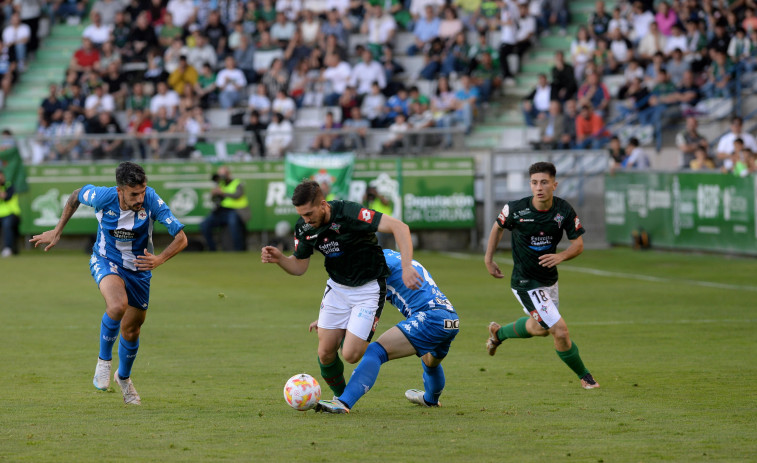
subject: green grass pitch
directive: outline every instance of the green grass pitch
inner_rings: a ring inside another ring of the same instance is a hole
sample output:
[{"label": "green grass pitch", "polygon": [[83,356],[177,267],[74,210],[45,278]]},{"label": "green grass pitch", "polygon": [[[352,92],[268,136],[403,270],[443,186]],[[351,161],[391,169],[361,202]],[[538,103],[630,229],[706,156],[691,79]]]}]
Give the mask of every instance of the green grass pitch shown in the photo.
[{"label": "green grass pitch", "polygon": [[[296,412],[285,405],[282,389],[286,379],[304,371],[321,380],[316,361],[316,336],[306,329],[315,320],[326,276],[320,258],[314,258],[305,277],[290,277],[275,266],[260,263],[259,254],[181,254],[156,271],[153,280],[150,307],[132,377],[142,399],[142,407],[125,407],[119,391],[97,392],[90,383],[96,361],[103,302],[88,272],[88,255],[71,251],[31,252],[0,261],[0,461],[131,461],[482,462],[700,462],[757,461],[757,273],[754,259],[679,253],[645,252],[615,249],[589,252],[560,266],[561,311],[589,369],[603,387],[588,392],[555,354],[551,339],[507,340],[492,358],[484,350],[488,321],[510,322],[522,316],[506,280],[495,280],[486,273],[482,255],[415,253],[459,311],[462,329],[444,363],[447,380],[441,409],[424,409],[408,403],[402,395],[407,388],[422,388],[420,360],[411,357],[386,363],[373,390],[347,416]],[[379,334],[400,320],[399,313],[388,305],[379,326]],[[510,274],[509,254],[500,252],[496,258],[505,273]]]}]

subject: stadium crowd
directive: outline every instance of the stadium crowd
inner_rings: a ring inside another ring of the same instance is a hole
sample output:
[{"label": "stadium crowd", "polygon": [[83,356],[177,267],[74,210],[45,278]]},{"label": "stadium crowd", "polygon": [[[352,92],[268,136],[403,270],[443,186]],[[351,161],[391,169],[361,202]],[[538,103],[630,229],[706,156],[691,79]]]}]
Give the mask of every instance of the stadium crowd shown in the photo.
[{"label": "stadium crowd", "polygon": [[[613,137],[643,145],[660,132],[664,123],[711,113],[717,105],[730,105],[757,61],[757,6],[753,0],[742,0],[729,5],[717,0],[621,1],[610,12],[600,0],[585,25],[579,27],[575,38],[566,37],[569,15],[566,0],[256,0],[101,0],[93,1],[32,1],[48,5],[47,12],[54,22],[91,18],[82,35],[81,47],[72,55],[64,82],[50,86],[50,94],[39,107],[39,133],[48,137],[38,160],[143,158],[172,152],[187,158],[210,126],[206,111],[214,107],[234,111],[229,123],[245,125],[252,155],[278,157],[292,147],[296,127],[314,122],[298,120],[302,108],[326,107],[316,125],[326,131],[313,138],[310,149],[332,151],[364,148],[368,128],[387,128],[389,133],[380,150],[391,153],[402,145],[410,129],[458,126],[470,134],[477,113],[506,86],[512,86],[519,61],[541,36],[558,33],[565,37],[566,51],[556,51],[549,75],[541,74],[522,106],[526,124],[540,127],[536,148],[600,148],[617,144]],[[650,164],[642,148],[630,144],[615,154],[619,167],[644,167]],[[23,71],[25,53],[5,39],[3,49],[15,74]],[[705,153],[717,167],[754,163],[747,152],[742,159],[728,161],[708,148]],[[24,18],[7,5],[27,3],[5,1],[6,31]],[[686,148],[682,167],[710,165],[704,160],[691,164],[697,155]],[[423,59],[418,69],[405,69],[399,56]],[[139,143],[107,138],[107,134],[131,133]],[[87,133],[102,136],[86,144],[76,136]],[[173,138],[150,138],[150,133],[183,133]],[[437,141],[449,146],[452,137],[447,133]],[[623,126],[624,133],[613,133],[613,126]],[[397,39],[410,33],[412,41]]]}]

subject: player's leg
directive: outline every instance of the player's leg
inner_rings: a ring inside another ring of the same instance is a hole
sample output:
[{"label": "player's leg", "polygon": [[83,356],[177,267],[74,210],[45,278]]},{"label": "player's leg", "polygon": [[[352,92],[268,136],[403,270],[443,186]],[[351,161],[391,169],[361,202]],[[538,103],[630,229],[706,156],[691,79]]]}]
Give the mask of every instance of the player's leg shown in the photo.
[{"label": "player's leg", "polygon": [[590,389],[599,388],[599,385],[585,366],[580,356],[578,346],[570,338],[566,322],[561,318],[558,322],[551,326],[549,332],[553,335],[556,352],[558,356],[578,377],[581,381],[581,385],[586,389]]},{"label": "player's leg", "polygon": [[377,341],[369,344],[359,364],[353,373],[343,393],[336,398],[349,408],[352,408],[359,399],[372,388],[378,376],[381,365],[389,360],[406,357],[415,354],[416,350],[396,325],[380,336]]},{"label": "player's leg", "polygon": [[412,389],[405,392],[406,398],[412,402],[426,407],[439,406],[439,399],[445,386],[446,381],[441,362],[447,356],[451,343],[459,333],[459,320],[456,313],[443,310],[434,310],[425,313],[424,319],[417,330],[413,329],[407,329],[405,334],[422,356],[424,390]]},{"label": "player's leg", "polygon": [[363,356],[374,334],[381,316],[386,299],[386,284],[384,279],[380,279],[352,289],[343,293],[352,310],[347,325],[347,332],[342,350],[345,360],[350,363],[357,363]]},{"label": "player's leg", "polygon": [[405,395],[407,399],[414,403],[427,407],[436,407],[440,406],[439,398],[445,386],[446,380],[443,369],[441,365],[443,358],[437,358],[430,351],[422,356],[424,390],[412,389],[406,391]]},{"label": "player's leg", "polygon": [[[321,375],[326,383],[335,395],[341,394],[344,390],[346,382],[344,376],[344,365],[338,354],[338,350],[345,337],[345,329],[328,329],[319,326],[318,333],[319,344],[318,347],[318,359]],[[318,317],[320,322],[322,317]]]},{"label": "player's leg", "polygon": [[103,267],[107,267],[106,263],[93,262],[91,265],[95,279],[99,278],[99,288],[106,304],[106,309],[101,320],[99,354],[93,381],[94,386],[98,389],[105,390],[110,386],[112,355],[113,346],[118,338],[120,323],[128,304],[128,300],[124,282],[119,275],[115,274],[102,275]]},{"label": "player's leg", "polygon": [[513,294],[521,305],[525,313],[530,316],[520,318],[515,321],[505,325],[501,325],[493,321],[488,325],[489,336],[486,342],[486,348],[490,356],[495,354],[498,347],[504,340],[515,338],[529,338],[535,336],[546,336],[549,334],[547,326],[543,326],[538,320],[533,318],[532,315],[536,309],[529,295],[529,291],[513,290]]}]

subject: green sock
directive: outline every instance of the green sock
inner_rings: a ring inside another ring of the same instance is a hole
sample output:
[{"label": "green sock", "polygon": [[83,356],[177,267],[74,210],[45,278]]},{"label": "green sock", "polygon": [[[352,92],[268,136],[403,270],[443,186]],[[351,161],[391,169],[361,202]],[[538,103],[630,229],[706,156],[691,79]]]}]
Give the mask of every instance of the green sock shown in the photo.
[{"label": "green sock", "polygon": [[557,354],[563,362],[581,378],[589,373],[580,357],[578,348],[575,342],[573,342],[571,348],[567,351],[556,351]]},{"label": "green sock", "polygon": [[344,391],[346,384],[344,376],[344,365],[337,353],[336,359],[331,363],[327,365],[322,364],[319,359],[318,361],[320,366],[321,374],[326,383],[334,393],[337,396],[341,395]]},{"label": "green sock", "polygon": [[501,327],[497,332],[497,336],[500,341],[510,338],[529,338],[533,336],[527,331],[526,327],[526,323],[530,317],[523,317],[514,322],[509,324]]}]

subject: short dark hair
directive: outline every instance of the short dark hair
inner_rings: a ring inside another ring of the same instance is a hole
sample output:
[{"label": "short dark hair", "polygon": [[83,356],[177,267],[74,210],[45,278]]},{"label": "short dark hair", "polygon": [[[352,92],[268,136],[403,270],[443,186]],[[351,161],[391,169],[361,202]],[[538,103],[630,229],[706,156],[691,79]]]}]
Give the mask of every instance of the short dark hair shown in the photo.
[{"label": "short dark hair", "polygon": [[320,199],[323,199],[323,193],[318,182],[311,180],[303,180],[295,189],[292,198],[292,204],[297,207],[309,204],[312,204]]},{"label": "short dark hair", "polygon": [[640,145],[639,139],[635,137],[631,137],[628,141],[628,145],[636,147],[639,147]]},{"label": "short dark hair", "polygon": [[532,164],[529,168],[529,176],[539,173],[545,173],[552,177],[556,177],[556,169],[553,163],[547,162],[539,162]]},{"label": "short dark hair", "polygon": [[116,182],[119,187],[127,186],[131,187],[140,186],[147,182],[147,178],[144,169],[139,165],[133,162],[125,161],[118,165],[116,169]]}]

